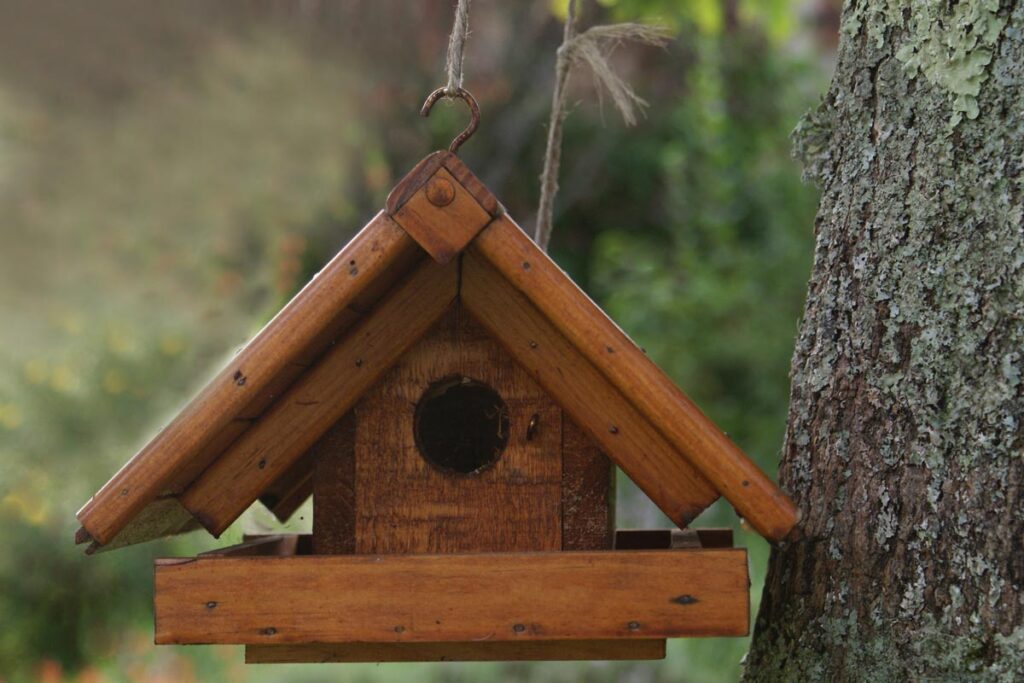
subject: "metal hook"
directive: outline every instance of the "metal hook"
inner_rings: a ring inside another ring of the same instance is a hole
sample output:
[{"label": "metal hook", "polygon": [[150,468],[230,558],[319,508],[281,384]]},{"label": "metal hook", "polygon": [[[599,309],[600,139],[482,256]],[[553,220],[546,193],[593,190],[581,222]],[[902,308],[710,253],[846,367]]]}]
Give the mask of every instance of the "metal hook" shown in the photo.
[{"label": "metal hook", "polygon": [[461,145],[473,135],[479,125],[480,111],[477,101],[469,92],[460,87],[452,94],[448,94],[445,87],[441,87],[431,93],[422,106],[420,114],[425,117],[429,116],[432,107],[441,97],[459,98],[465,101],[471,110],[471,119],[468,127],[452,141],[448,149],[450,153],[455,153]]}]

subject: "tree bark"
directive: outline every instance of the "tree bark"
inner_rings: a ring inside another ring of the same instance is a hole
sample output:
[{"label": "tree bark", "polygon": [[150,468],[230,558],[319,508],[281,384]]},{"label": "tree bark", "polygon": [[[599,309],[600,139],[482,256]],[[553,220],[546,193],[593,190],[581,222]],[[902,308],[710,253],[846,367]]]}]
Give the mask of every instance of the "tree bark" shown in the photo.
[{"label": "tree bark", "polygon": [[1024,674],[1024,510],[1021,499],[1024,404],[1024,223],[1022,219],[1024,138],[1024,3],[1004,0],[853,0],[845,6],[835,78],[821,106],[807,115],[794,133],[796,151],[823,192],[817,221],[815,260],[793,362],[791,404],[779,478],[805,513],[797,540],[774,549],[745,675],[751,681],[816,681],[1019,680]]}]

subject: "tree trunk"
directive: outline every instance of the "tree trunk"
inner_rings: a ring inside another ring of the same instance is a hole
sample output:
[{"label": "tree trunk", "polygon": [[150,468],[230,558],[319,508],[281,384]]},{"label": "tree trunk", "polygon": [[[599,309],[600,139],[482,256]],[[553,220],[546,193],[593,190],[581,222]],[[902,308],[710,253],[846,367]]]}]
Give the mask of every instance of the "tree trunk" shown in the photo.
[{"label": "tree trunk", "polygon": [[795,134],[796,150],[823,191],[816,227],[815,261],[793,363],[791,404],[779,478],[805,513],[797,539],[774,550],[745,676],[752,681],[816,681],[1019,680],[1024,674],[1024,509],[1022,505],[1024,392],[1024,196],[1024,2],[1002,0],[851,0],[844,9],[837,71],[824,103],[802,121]]}]

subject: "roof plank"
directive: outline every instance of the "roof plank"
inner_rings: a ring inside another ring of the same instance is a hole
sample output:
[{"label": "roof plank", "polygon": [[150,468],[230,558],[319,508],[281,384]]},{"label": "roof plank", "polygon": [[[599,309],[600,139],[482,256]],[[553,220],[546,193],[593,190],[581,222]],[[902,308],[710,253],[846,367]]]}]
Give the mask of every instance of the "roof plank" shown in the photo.
[{"label": "roof plank", "polygon": [[264,415],[217,459],[180,497],[181,502],[214,536],[218,536],[260,495],[310,449],[323,433],[349,410],[355,403],[441,316],[456,298],[458,291],[458,262],[444,266],[426,260],[401,283],[313,368],[299,379]]},{"label": "roof plank", "polygon": [[711,483],[759,533],[771,540],[783,540],[799,519],[799,511],[783,492],[721,431],[697,407],[561,269],[507,216],[501,215],[485,228],[470,245],[468,252],[482,257],[535,305],[575,347],[617,387],[687,460],[708,479]]},{"label": "roof plank", "polygon": [[399,264],[405,264],[422,252],[416,243],[382,211],[284,308],[249,343],[179,414],[84,505],[76,516],[97,544],[107,544],[137,515],[185,472],[197,474],[219,455],[206,447],[253,401],[261,398],[285,367],[308,356],[310,344],[330,343],[317,337],[332,326],[336,315],[347,315],[347,307],[368,287]]},{"label": "roof plank", "polygon": [[573,418],[577,423],[623,470],[673,522],[683,528],[719,497],[718,492],[687,460],[683,458],[627,399],[537,309],[527,298],[477,254],[472,251],[464,255],[460,298],[467,309]]}]

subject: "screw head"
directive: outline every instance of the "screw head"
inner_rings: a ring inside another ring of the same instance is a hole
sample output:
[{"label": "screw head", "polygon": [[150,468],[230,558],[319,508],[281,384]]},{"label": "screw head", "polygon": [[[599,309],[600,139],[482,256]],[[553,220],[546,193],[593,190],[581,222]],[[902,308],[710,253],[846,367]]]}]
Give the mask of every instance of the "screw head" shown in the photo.
[{"label": "screw head", "polygon": [[433,178],[428,183],[425,189],[426,195],[429,201],[434,205],[438,207],[443,207],[448,205],[454,200],[455,194],[455,189],[452,183],[446,179],[442,178]]}]

